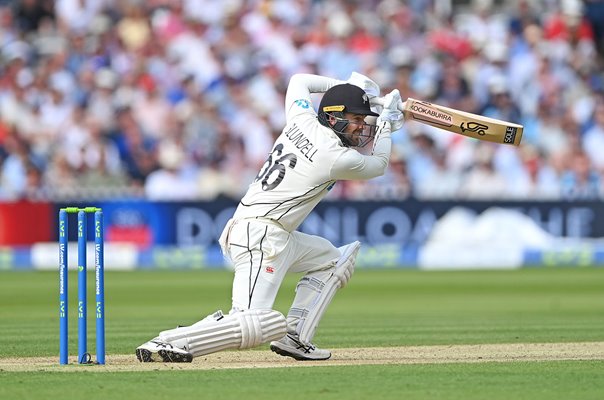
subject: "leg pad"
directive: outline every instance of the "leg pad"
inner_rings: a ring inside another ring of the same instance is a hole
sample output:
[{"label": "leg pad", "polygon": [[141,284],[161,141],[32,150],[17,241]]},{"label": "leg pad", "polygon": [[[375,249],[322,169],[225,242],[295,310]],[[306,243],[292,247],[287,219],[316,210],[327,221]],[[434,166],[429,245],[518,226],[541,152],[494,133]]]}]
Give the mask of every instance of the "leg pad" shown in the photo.
[{"label": "leg pad", "polygon": [[245,349],[255,347],[261,344],[282,338],[286,332],[286,319],[280,312],[273,310],[245,310],[243,311],[235,311],[227,315],[219,311],[190,326],[164,331],[160,333],[161,340],[166,341],[174,345],[185,349],[195,356],[208,354],[227,349]]},{"label": "leg pad", "polygon": [[334,268],[309,273],[300,280],[296,289],[296,296],[287,317],[288,323],[288,332],[297,334],[300,341],[310,344],[320,321],[338,289],[344,287],[349,281],[353,273],[357,254],[360,247],[360,242],[354,242],[348,245],[339,248],[341,255]]}]

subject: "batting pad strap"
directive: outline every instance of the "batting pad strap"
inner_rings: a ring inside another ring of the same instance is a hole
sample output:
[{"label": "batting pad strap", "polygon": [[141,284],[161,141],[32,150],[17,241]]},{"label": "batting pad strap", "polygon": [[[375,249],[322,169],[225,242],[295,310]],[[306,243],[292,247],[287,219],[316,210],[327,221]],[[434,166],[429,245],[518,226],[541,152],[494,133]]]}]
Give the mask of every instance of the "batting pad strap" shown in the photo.
[{"label": "batting pad strap", "polygon": [[295,330],[302,342],[310,343],[315,334],[317,328],[321,319],[336,293],[341,285],[340,279],[332,274],[328,279],[319,286],[314,283],[312,279],[305,277],[299,282],[296,292],[296,298],[292,307],[288,315],[288,322],[293,321],[297,322]]},{"label": "batting pad strap", "polygon": [[160,338],[174,345],[185,349],[195,356],[204,355],[227,349],[247,349],[274,340],[281,339],[286,333],[286,319],[280,312],[272,310],[243,310],[224,315],[219,311],[190,326],[160,332]]},{"label": "batting pad strap", "polygon": [[284,316],[279,312],[272,310],[247,310],[234,313],[233,316],[239,320],[241,331],[241,343],[239,347],[241,349],[251,348],[270,341],[281,339],[286,333],[286,321]]},{"label": "batting pad strap", "polygon": [[333,269],[323,270],[309,273],[300,280],[296,288],[296,296],[288,314],[287,322],[290,332],[295,331],[302,342],[310,343],[315,334],[320,321],[338,289],[344,287],[349,281],[354,271],[356,257],[360,247],[360,242],[354,242],[345,246],[340,247],[341,256],[337,261]]},{"label": "batting pad strap", "polygon": [[342,255],[337,262],[333,273],[340,281],[340,289],[346,286],[354,272],[356,262],[356,258],[360,247],[360,242],[356,241],[349,244],[338,248]]}]

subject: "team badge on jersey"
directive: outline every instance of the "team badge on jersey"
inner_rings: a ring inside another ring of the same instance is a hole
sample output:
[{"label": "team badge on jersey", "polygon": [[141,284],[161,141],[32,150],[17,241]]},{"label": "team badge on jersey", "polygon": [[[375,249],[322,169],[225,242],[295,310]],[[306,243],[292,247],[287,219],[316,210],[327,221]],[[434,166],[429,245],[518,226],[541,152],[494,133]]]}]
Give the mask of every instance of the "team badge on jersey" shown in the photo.
[{"label": "team badge on jersey", "polygon": [[270,266],[267,266],[265,269],[266,272],[272,274],[274,273],[274,267]]}]

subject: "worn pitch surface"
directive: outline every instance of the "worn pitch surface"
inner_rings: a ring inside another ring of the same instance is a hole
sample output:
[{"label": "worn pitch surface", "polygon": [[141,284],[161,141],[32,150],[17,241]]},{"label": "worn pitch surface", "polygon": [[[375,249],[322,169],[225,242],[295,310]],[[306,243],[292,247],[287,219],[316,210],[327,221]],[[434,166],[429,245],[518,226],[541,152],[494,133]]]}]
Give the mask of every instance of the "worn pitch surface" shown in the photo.
[{"label": "worn pitch surface", "polygon": [[464,363],[530,361],[595,360],[604,360],[604,342],[585,342],[581,343],[551,343],[505,344],[453,345],[333,349],[331,360],[312,362],[301,362],[277,355],[268,350],[226,351],[196,358],[190,363],[167,364],[163,363],[139,363],[134,354],[106,355],[106,365],[82,366],[77,365],[75,356],[71,358],[69,366],[59,365],[58,357],[40,357],[0,358],[0,371],[92,371],[96,372],[172,370],[192,370],[293,367],[361,365],[396,364]]}]

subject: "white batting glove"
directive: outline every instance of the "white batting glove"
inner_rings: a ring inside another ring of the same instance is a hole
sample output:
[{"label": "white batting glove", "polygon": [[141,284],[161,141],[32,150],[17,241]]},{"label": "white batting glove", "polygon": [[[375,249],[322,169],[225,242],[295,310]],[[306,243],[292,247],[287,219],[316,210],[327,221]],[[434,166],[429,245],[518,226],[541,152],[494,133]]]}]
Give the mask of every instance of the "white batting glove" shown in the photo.
[{"label": "white batting glove", "polygon": [[367,95],[369,99],[380,96],[380,89],[379,85],[372,80],[365,76],[361,74],[353,71],[349,79],[345,82],[357,86],[364,90]]},{"label": "white batting glove", "polygon": [[383,99],[383,109],[380,114],[377,120],[377,126],[381,125],[382,122],[386,122],[390,123],[392,132],[401,129],[404,123],[404,115],[398,108],[399,103],[403,103],[398,89],[394,89],[394,90],[386,95]]}]

